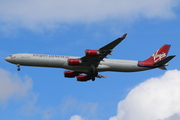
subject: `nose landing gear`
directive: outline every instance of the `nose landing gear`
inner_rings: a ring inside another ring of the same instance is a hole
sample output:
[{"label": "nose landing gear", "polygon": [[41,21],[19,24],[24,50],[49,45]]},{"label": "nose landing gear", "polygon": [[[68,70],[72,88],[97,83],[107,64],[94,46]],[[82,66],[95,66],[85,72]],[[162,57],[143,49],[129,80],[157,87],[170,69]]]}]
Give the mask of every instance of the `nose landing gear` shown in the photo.
[{"label": "nose landing gear", "polygon": [[17,70],[20,71],[20,64],[17,64],[17,68],[18,66]]}]

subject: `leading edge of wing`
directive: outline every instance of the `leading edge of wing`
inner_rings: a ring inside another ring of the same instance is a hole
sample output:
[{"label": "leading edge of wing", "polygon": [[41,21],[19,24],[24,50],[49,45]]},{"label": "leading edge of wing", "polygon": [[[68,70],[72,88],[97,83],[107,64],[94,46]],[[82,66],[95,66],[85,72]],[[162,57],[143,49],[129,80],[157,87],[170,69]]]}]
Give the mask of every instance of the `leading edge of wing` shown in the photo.
[{"label": "leading edge of wing", "polygon": [[111,50],[116,46],[124,39],[126,38],[127,34],[126,32],[122,37],[120,37],[108,44],[100,48],[99,50]]},{"label": "leading edge of wing", "polygon": [[83,57],[80,59],[84,62],[81,64],[85,66],[88,65],[92,65],[92,64],[97,67],[100,61],[104,59],[107,55],[111,53],[112,49],[117,45],[125,38],[127,34],[124,34],[123,36],[119,38],[104,46],[97,50],[101,53],[96,56],[92,56],[94,57],[90,56],[87,55]]}]

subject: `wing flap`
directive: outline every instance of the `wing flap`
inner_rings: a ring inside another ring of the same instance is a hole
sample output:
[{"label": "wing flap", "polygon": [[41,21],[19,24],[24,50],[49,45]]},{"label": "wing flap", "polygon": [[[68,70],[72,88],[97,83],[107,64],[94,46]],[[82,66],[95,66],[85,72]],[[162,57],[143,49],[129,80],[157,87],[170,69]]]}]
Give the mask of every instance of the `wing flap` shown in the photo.
[{"label": "wing flap", "polygon": [[108,76],[107,75],[105,76],[99,74],[98,73],[97,78],[107,78]]}]

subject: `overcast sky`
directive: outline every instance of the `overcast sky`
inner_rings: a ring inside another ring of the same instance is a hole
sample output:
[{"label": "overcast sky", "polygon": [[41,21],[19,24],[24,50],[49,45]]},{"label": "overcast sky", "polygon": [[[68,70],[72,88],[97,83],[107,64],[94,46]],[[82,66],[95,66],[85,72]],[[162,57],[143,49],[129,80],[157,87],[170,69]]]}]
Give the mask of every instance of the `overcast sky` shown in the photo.
[{"label": "overcast sky", "polygon": [[[0,0],[0,76],[0,119],[5,120],[11,119],[16,120],[72,120],[166,120],[180,120],[180,78],[179,53],[180,49],[179,45],[180,35],[180,0],[103,0],[75,0],[15,0]],[[128,33],[127,38],[117,46],[109,57],[115,59],[142,60],[146,59],[164,44],[172,44],[168,55],[177,55],[173,60],[169,62],[168,70],[164,71],[159,69],[133,73],[108,72],[100,73],[103,75],[108,75],[109,77],[105,79],[96,79],[95,81],[81,82],[77,82],[75,78],[70,79],[63,77],[64,69],[47,68],[29,67],[21,66],[21,71],[17,72],[17,66],[6,62],[4,58],[11,54],[20,53],[52,54],[57,55],[84,56],[85,49],[97,49],[105,45],[115,39],[123,35],[124,33]]]}]

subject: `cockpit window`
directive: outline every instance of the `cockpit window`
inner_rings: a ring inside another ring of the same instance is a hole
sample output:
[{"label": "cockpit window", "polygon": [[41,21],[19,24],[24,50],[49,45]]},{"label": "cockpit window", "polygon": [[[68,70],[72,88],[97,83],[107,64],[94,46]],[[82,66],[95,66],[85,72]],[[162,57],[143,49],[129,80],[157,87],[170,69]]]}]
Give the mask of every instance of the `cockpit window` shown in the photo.
[{"label": "cockpit window", "polygon": [[12,59],[16,57],[12,55],[11,55],[8,56]]}]

